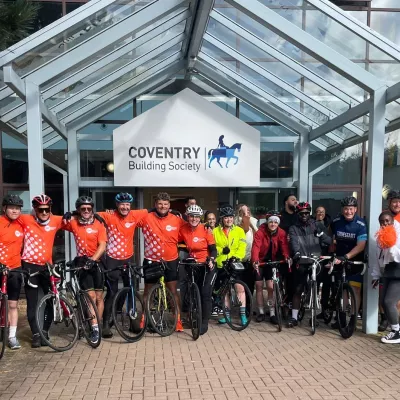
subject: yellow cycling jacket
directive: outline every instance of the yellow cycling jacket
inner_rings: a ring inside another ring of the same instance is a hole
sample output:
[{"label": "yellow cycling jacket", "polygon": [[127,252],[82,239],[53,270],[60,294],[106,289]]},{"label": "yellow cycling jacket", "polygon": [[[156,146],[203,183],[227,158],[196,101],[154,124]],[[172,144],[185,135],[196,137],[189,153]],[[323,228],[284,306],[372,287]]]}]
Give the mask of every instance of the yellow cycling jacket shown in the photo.
[{"label": "yellow cycling jacket", "polygon": [[[246,251],[246,236],[244,231],[241,227],[233,226],[230,231],[228,237],[225,234],[222,227],[218,225],[213,231],[214,238],[216,243],[217,253],[216,263],[218,268],[222,268],[222,262],[232,257],[235,257],[241,260],[245,257]],[[223,254],[222,252],[224,247],[230,247],[230,254]]]}]

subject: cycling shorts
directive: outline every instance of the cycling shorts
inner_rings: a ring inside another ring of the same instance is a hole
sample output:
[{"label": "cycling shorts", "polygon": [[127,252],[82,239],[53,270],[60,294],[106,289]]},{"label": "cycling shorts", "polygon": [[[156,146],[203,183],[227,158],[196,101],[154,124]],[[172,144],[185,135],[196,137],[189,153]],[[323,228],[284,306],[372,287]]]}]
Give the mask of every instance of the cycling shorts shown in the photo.
[{"label": "cycling shorts", "polygon": [[259,267],[259,273],[260,271],[259,275],[255,269],[254,271],[255,281],[262,281],[265,279],[266,281],[271,280],[273,276],[272,267],[266,266],[262,267]]},{"label": "cycling shorts", "polygon": [[14,301],[18,301],[20,297],[20,294],[23,280],[21,272],[22,271],[20,267],[19,267],[9,271],[8,275],[7,284],[7,288],[8,300]]},{"label": "cycling shorts", "polygon": [[355,274],[357,275],[348,276],[346,277],[346,281],[352,286],[361,288],[363,283],[364,276],[360,274]]},{"label": "cycling shorts", "polygon": [[[104,291],[104,278],[100,268],[104,269],[103,262],[100,260],[97,265],[88,270],[84,269],[79,270],[78,275],[79,284],[82,290],[89,291]],[[75,265],[80,266],[81,262],[82,262],[80,257],[77,257],[74,261]]]},{"label": "cycling shorts", "polygon": [[[164,273],[164,279],[166,283],[169,282],[173,282],[178,280],[178,270],[179,258],[176,259],[171,261],[165,261],[167,268]],[[144,283],[147,284],[152,284],[157,283],[158,279],[144,279]],[[149,262],[153,262],[154,263],[155,262],[147,259],[143,259],[143,269],[145,270],[146,266],[149,265]]]}]

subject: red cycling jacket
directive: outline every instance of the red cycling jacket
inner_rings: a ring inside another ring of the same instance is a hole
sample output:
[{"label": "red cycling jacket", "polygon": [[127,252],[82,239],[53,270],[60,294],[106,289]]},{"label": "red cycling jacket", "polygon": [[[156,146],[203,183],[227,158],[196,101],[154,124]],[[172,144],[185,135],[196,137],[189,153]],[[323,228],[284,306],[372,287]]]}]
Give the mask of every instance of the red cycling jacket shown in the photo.
[{"label": "red cycling jacket", "polygon": [[284,230],[278,227],[276,232],[273,235],[269,232],[267,223],[263,223],[259,228],[257,232],[255,233],[251,253],[251,261],[254,262],[258,261],[263,262],[267,254],[269,247],[271,239],[272,241],[272,261],[278,261],[277,257],[281,257],[285,259],[289,258],[290,256],[287,234]]}]

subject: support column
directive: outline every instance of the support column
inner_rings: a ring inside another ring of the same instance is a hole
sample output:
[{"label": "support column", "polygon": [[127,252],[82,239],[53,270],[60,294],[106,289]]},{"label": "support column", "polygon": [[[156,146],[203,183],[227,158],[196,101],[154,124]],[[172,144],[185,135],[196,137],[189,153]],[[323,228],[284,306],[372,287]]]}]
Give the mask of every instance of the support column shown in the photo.
[{"label": "support column", "polygon": [[298,157],[299,161],[299,166],[298,177],[299,175],[298,184],[298,191],[297,198],[302,202],[310,200],[308,190],[309,184],[308,186],[309,170],[309,144],[308,135],[301,133],[299,143],[299,153]]},{"label": "support column", "polygon": [[[68,170],[68,176],[69,198],[69,210],[75,210],[75,202],[79,195],[79,174],[78,163],[80,160],[78,148],[77,137],[77,132],[74,130],[68,130]],[[76,256],[76,251],[75,242],[71,234],[71,260]]]},{"label": "support column", "polygon": [[372,280],[371,273],[372,266],[376,262],[376,245],[375,234],[379,227],[378,217],[382,208],[382,189],[383,183],[384,161],[385,125],[386,92],[386,88],[383,87],[373,92],[371,99],[371,107],[369,120],[368,151],[366,202],[366,210],[368,230],[368,250],[369,262],[368,269],[364,276],[363,307],[363,332],[369,334],[373,334],[377,333],[378,321],[378,289],[373,289],[371,285]]},{"label": "support column", "polygon": [[43,151],[42,128],[42,116],[40,108],[40,91],[38,85],[27,80],[25,84],[26,96],[27,135],[28,155],[29,183],[29,190],[31,199],[35,196],[44,193],[44,172]]}]

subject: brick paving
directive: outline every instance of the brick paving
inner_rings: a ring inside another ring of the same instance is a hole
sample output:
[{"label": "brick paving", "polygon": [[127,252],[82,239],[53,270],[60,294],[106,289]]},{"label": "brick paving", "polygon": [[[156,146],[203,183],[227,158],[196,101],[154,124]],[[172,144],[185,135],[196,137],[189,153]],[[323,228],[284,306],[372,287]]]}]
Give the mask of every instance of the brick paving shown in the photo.
[{"label": "brick paving", "polygon": [[400,371],[399,367],[400,345],[382,345],[378,336],[367,336],[361,333],[346,341],[322,323],[315,336],[310,336],[309,330],[300,327],[278,333],[274,327],[265,323],[258,324],[254,322],[243,332],[235,332],[224,326],[218,326],[213,320],[208,334],[193,342],[189,330],[166,338],[148,333],[139,343],[129,344],[122,342],[118,336],[110,340],[104,340],[99,348],[92,350],[82,340],[70,351],[58,354],[47,348],[31,349],[29,345],[29,330],[25,325],[19,333],[25,348],[18,351],[7,351],[0,363],[0,399],[48,399],[98,399],[173,400],[200,399],[204,400],[257,399],[398,399],[400,391]]}]

